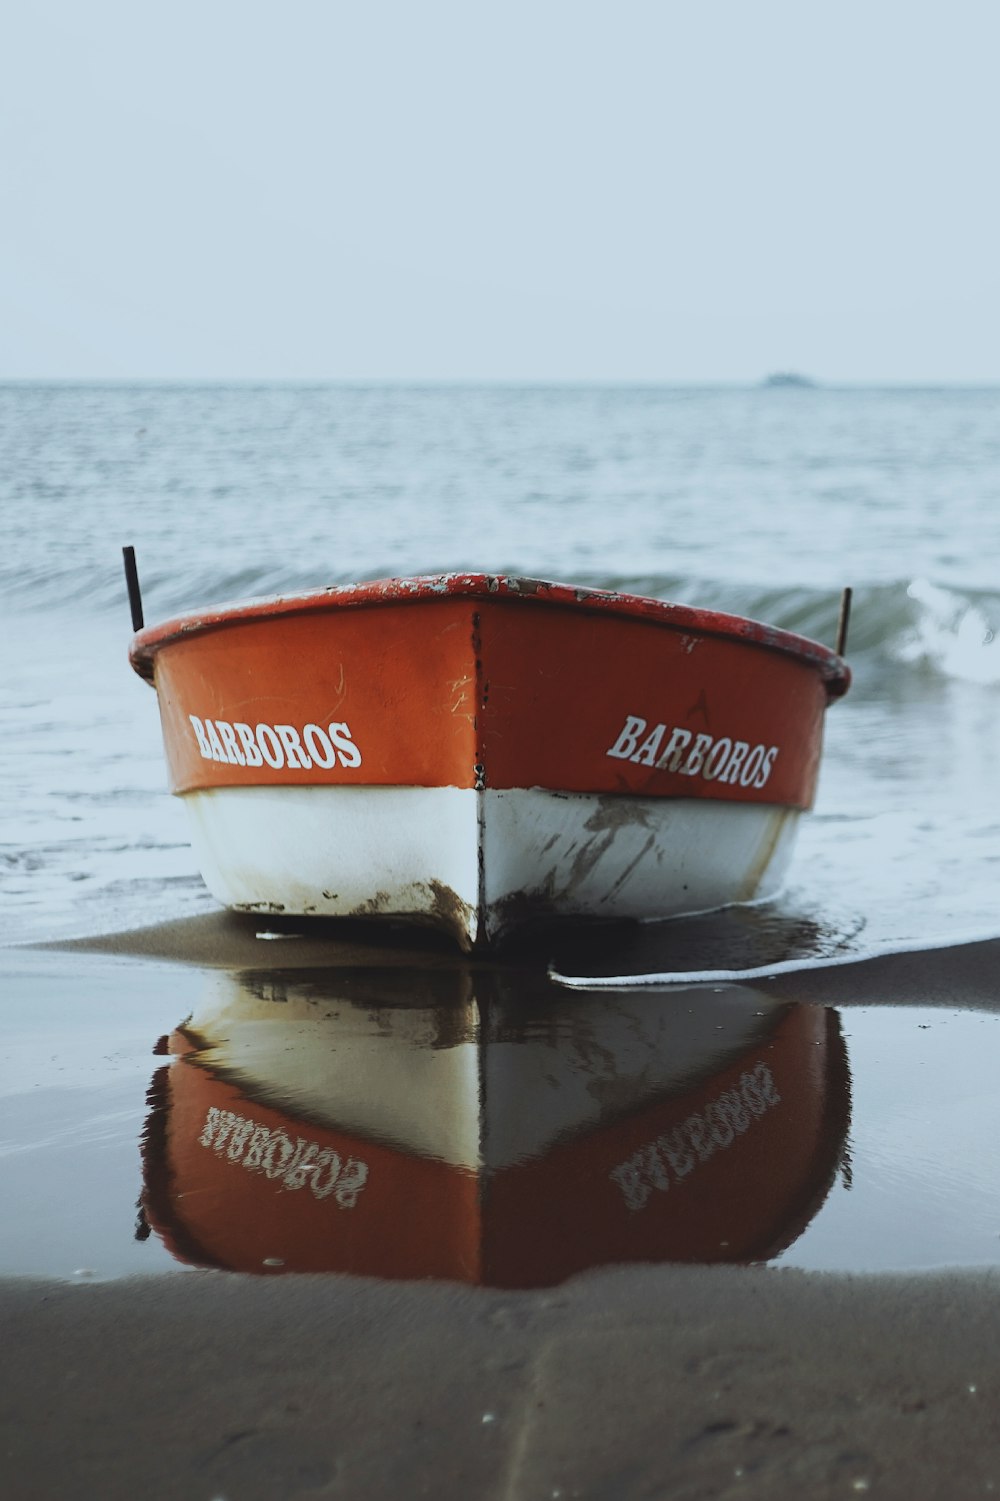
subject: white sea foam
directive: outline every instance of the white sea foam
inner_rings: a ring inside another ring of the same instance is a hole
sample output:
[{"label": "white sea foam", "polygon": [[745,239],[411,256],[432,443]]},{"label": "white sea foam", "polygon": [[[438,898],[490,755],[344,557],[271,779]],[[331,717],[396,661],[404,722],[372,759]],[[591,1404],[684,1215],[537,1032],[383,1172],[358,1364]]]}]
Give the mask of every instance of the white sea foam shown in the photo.
[{"label": "white sea foam", "polygon": [[954,935],[945,939],[888,943],[882,946],[860,947],[854,952],[811,957],[807,956],[742,968],[668,971],[602,976],[567,975],[550,966],[549,979],[565,988],[586,991],[628,989],[655,987],[689,987],[706,984],[731,984],[775,978],[780,975],[857,965],[867,961],[904,954],[942,951],[1000,939],[1000,921],[993,929]]}]

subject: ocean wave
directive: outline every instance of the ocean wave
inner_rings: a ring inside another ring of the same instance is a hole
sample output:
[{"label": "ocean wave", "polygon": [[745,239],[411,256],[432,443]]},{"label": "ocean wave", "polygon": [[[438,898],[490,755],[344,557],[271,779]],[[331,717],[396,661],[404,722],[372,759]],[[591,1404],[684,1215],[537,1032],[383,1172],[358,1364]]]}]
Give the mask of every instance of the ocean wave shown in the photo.
[{"label": "ocean wave", "polygon": [[[1000,684],[1000,591],[940,584],[929,578],[911,578],[883,584],[861,585],[854,590],[847,655],[852,664],[986,685]],[[577,570],[569,583],[672,600],[759,620],[834,645],[841,599],[836,591],[809,586],[791,587],[669,573],[628,574]],[[140,574],[148,622],[219,603],[299,592],[352,581],[352,575],[315,565],[274,565],[221,570],[210,566],[189,567],[179,574],[162,567],[144,568],[140,558]],[[114,558],[99,570],[77,565],[21,567],[0,566],[0,595],[13,610],[46,611],[83,606],[87,613],[108,614],[117,610],[128,622],[128,605],[123,573]],[[445,562],[444,567],[463,572],[483,565],[465,559]],[[369,578],[391,575],[392,567],[368,570]],[[517,574],[528,571],[514,563],[495,571]]]},{"label": "ocean wave", "polygon": [[[138,561],[146,617],[151,621],[214,604],[277,594],[299,592],[349,580],[327,570],[323,572],[286,567],[220,569],[189,567],[180,572],[161,567],[145,567],[141,555]],[[121,560],[111,559],[106,566],[96,568],[69,564],[58,566],[0,567],[0,597],[22,609],[51,611],[62,606],[84,605],[88,612],[105,614],[117,610],[128,616],[128,598]]]},{"label": "ocean wave", "polygon": [[[864,586],[854,588],[846,655],[848,660],[877,681],[880,669],[986,685],[1000,684],[1000,590],[940,585],[924,577]],[[834,591],[802,586],[794,588],[659,575],[637,576],[607,575],[577,580],[593,586],[643,594],[724,611],[762,621],[834,646],[836,639],[841,597]]]},{"label": "ocean wave", "polygon": [[982,684],[1000,684],[1000,650],[996,644],[1000,628],[1000,594],[980,592],[972,595],[939,586],[925,579],[915,579],[907,587],[907,598],[915,617],[896,641],[896,656],[901,663],[924,667],[950,678]]}]

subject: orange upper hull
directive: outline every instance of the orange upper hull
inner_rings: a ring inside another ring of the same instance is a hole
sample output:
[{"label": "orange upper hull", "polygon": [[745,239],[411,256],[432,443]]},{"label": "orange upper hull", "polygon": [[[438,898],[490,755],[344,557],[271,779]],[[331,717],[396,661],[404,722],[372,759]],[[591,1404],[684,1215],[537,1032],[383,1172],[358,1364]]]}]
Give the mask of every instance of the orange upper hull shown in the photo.
[{"label": "orange upper hull", "polygon": [[360,586],[205,613],[139,632],[131,647],[132,664],[158,691],[172,790],[179,793],[228,786],[309,785],[526,788],[727,801],[806,809],[814,797],[825,706],[849,686],[849,670],[835,654],[812,642],[744,620],[653,601],[481,574]]}]

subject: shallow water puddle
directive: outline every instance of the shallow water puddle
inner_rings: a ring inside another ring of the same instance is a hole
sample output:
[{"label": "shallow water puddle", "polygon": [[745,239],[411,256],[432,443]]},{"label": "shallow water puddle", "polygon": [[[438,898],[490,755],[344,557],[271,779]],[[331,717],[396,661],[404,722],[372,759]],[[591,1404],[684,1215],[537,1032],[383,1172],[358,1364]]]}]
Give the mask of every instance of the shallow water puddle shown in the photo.
[{"label": "shallow water puddle", "polygon": [[851,1117],[844,1172],[807,1231],[780,1259],[783,1263],[807,1268],[849,1270],[992,1264],[1000,1261],[1000,1087],[997,1080],[1000,1016],[992,1012],[909,1007],[857,1008],[842,1009],[841,1025],[851,1073]]},{"label": "shallow water puddle", "polygon": [[744,985],[594,993],[558,991],[541,974],[512,969],[209,971],[138,961],[7,951],[0,999],[0,1273],[98,1277],[207,1265],[269,1274],[325,1270],[403,1278],[439,1277],[502,1286],[548,1286],[591,1266],[638,1261],[749,1262],[863,1271],[1000,1263],[1000,1178],[994,1165],[1000,1108],[995,1072],[1000,1016],[991,1010],[801,1005]]}]

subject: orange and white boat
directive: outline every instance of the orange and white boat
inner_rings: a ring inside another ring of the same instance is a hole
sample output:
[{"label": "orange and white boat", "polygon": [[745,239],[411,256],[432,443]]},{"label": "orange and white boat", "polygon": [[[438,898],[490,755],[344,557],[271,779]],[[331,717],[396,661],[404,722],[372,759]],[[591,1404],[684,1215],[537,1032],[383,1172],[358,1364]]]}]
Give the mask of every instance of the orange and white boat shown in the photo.
[{"label": "orange and white boat", "polygon": [[452,932],[464,948],[486,946],[527,921],[555,916],[647,920],[757,898],[775,889],[783,877],[799,816],[814,800],[825,707],[849,688],[850,672],[840,655],[811,640],[746,619],[645,598],[505,576],[452,574],[368,583],[208,610],[137,631],[129,649],[132,666],[157,689],[172,792],[186,801],[203,878],[216,897],[232,908],[254,912],[421,920]]}]

